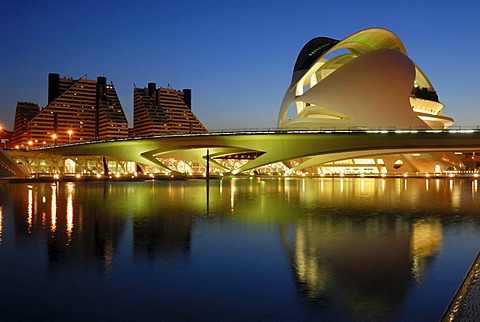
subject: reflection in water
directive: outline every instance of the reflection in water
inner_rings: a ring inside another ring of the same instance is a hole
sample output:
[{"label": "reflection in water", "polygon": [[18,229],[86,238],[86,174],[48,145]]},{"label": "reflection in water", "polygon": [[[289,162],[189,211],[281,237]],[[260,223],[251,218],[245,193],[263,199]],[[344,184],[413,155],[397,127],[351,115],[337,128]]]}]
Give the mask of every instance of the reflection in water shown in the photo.
[{"label": "reflection in water", "polygon": [[56,184],[52,184],[51,186],[52,190],[51,195],[51,230],[52,234],[54,234],[57,228],[57,186]]},{"label": "reflection in water", "polygon": [[67,245],[69,245],[71,241],[73,228],[74,224],[73,223],[74,214],[73,207],[73,192],[74,186],[72,183],[68,183],[70,184],[67,184],[67,210],[66,208],[67,223],[66,227],[67,233]]},{"label": "reflection in water", "polygon": [[[28,245],[44,256],[49,278],[63,282],[67,275],[81,284],[91,270],[108,279],[121,276],[122,285],[117,293],[127,294],[143,287],[156,304],[172,297],[171,306],[178,295],[206,298],[216,290],[226,288],[230,294],[237,292],[229,286],[236,280],[245,285],[268,283],[272,271],[285,269],[292,280],[282,279],[283,283],[292,283],[300,300],[301,312],[320,312],[332,317],[341,314],[339,319],[382,320],[395,319],[415,292],[411,288],[420,287],[444,248],[446,232],[455,221],[470,222],[477,232],[480,212],[477,180],[439,179],[428,178],[424,179],[322,178],[316,179],[258,178],[211,180],[208,188],[203,181],[180,181],[113,183],[106,182],[17,185],[8,186],[10,198],[2,196],[0,202],[0,245],[6,244],[7,236],[21,245]],[[279,248],[283,267],[271,267],[268,260],[247,261],[237,247],[250,243],[274,253]],[[103,286],[108,294],[115,288],[106,279],[84,287],[94,293]],[[123,295],[141,312],[148,304],[148,298]],[[254,289],[247,297],[236,293],[231,301],[236,304],[239,298],[254,302],[262,301],[262,293],[256,294]],[[149,270],[156,279],[137,285]],[[250,279],[255,268],[263,272],[258,281]],[[258,230],[267,237],[248,240]],[[6,234],[5,222],[12,222],[13,232]],[[221,306],[227,299],[215,297],[212,301]],[[294,302],[299,298],[293,295],[280,301]],[[177,305],[181,312],[187,304],[180,301]],[[268,285],[269,291],[279,285]]]},{"label": "reflection in water", "polygon": [[425,272],[429,262],[439,251],[441,247],[443,237],[442,224],[438,218],[432,218],[428,219],[418,219],[413,224],[410,244],[412,259],[412,274],[419,282],[421,277]]},{"label": "reflection in water", "polygon": [[28,187],[28,197],[27,201],[28,205],[27,212],[28,216],[27,220],[28,226],[28,232],[31,233],[32,231],[33,213],[33,194],[32,187],[30,184]]}]

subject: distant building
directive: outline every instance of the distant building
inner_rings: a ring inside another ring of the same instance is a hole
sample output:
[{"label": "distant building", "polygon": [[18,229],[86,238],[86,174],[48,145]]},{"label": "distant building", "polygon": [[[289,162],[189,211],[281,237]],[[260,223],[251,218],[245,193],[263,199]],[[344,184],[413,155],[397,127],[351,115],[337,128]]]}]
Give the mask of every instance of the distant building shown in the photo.
[{"label": "distant building", "polygon": [[13,134],[11,142],[12,146],[25,144],[29,141],[28,130],[28,125],[29,121],[33,119],[39,112],[40,108],[38,104],[27,102],[18,102],[16,108]]},{"label": "distant building", "polygon": [[185,89],[180,91],[170,88],[156,88],[156,83],[149,83],[148,87],[142,88],[134,87],[134,100],[133,123],[132,136],[149,136],[184,133],[203,133],[208,131],[206,129],[191,110],[191,89]]},{"label": "distant building", "polygon": [[[49,77],[48,94],[48,105],[28,121],[25,135],[25,130],[14,133],[14,142],[25,145],[29,142],[34,145],[40,145],[59,144],[73,142],[124,138],[128,137],[128,123],[119,100],[113,84],[108,84],[105,77],[97,77],[97,80],[90,80],[85,77],[79,79],[67,78],[60,78],[59,74],[51,73]],[[21,110],[17,110],[16,119],[22,120]]]}]

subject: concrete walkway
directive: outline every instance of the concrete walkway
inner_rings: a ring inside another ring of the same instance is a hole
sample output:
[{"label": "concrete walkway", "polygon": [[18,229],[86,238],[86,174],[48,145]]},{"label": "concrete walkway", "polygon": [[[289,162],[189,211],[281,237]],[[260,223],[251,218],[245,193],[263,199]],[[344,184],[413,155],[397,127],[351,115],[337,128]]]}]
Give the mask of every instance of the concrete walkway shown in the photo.
[{"label": "concrete walkway", "polygon": [[476,258],[466,276],[462,284],[455,295],[450,305],[443,316],[442,321],[480,321],[480,278],[479,280],[480,272],[480,252]]}]

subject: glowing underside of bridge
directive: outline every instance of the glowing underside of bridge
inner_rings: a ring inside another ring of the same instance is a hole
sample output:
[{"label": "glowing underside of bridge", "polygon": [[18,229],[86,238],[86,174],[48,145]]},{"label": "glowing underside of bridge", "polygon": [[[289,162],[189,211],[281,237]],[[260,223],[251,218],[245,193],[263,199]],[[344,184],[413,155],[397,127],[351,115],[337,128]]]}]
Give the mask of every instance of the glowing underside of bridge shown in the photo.
[{"label": "glowing underside of bridge", "polygon": [[[96,142],[47,148],[28,152],[32,154],[46,154],[60,156],[103,156],[126,160],[161,169],[168,172],[176,172],[158,160],[172,158],[206,165],[207,155],[209,155],[211,168],[216,168],[225,173],[235,174],[252,170],[266,165],[293,160],[301,160],[288,171],[298,171],[306,168],[340,160],[394,154],[445,152],[474,152],[480,150],[480,130],[408,130],[396,131],[392,130],[364,131],[308,131],[231,133],[223,133],[153,137],[111,141],[107,142]],[[255,153],[259,156],[236,168],[228,168],[214,160],[243,153]]]}]

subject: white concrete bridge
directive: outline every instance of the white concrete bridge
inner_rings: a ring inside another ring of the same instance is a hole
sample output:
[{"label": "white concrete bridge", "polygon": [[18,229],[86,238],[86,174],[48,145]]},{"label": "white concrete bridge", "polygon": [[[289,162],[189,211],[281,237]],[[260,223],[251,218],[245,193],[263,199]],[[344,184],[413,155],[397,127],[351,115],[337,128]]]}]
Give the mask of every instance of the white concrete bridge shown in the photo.
[{"label": "white concrete bridge", "polygon": [[[223,172],[235,174],[252,170],[269,164],[291,160],[299,160],[289,171],[298,171],[310,167],[340,160],[381,155],[421,153],[472,153],[480,151],[480,129],[424,130],[353,130],[291,130],[287,131],[277,130],[254,130],[213,132],[205,134],[176,135],[83,143],[48,147],[23,151],[12,152],[12,157],[19,156],[51,155],[60,156],[103,156],[132,161],[141,164],[156,167],[169,172],[176,172],[158,160],[174,158],[205,165],[208,153],[210,160],[210,166],[219,169]],[[218,158],[250,154],[256,156],[247,163],[235,168],[229,168],[219,163]]]}]

